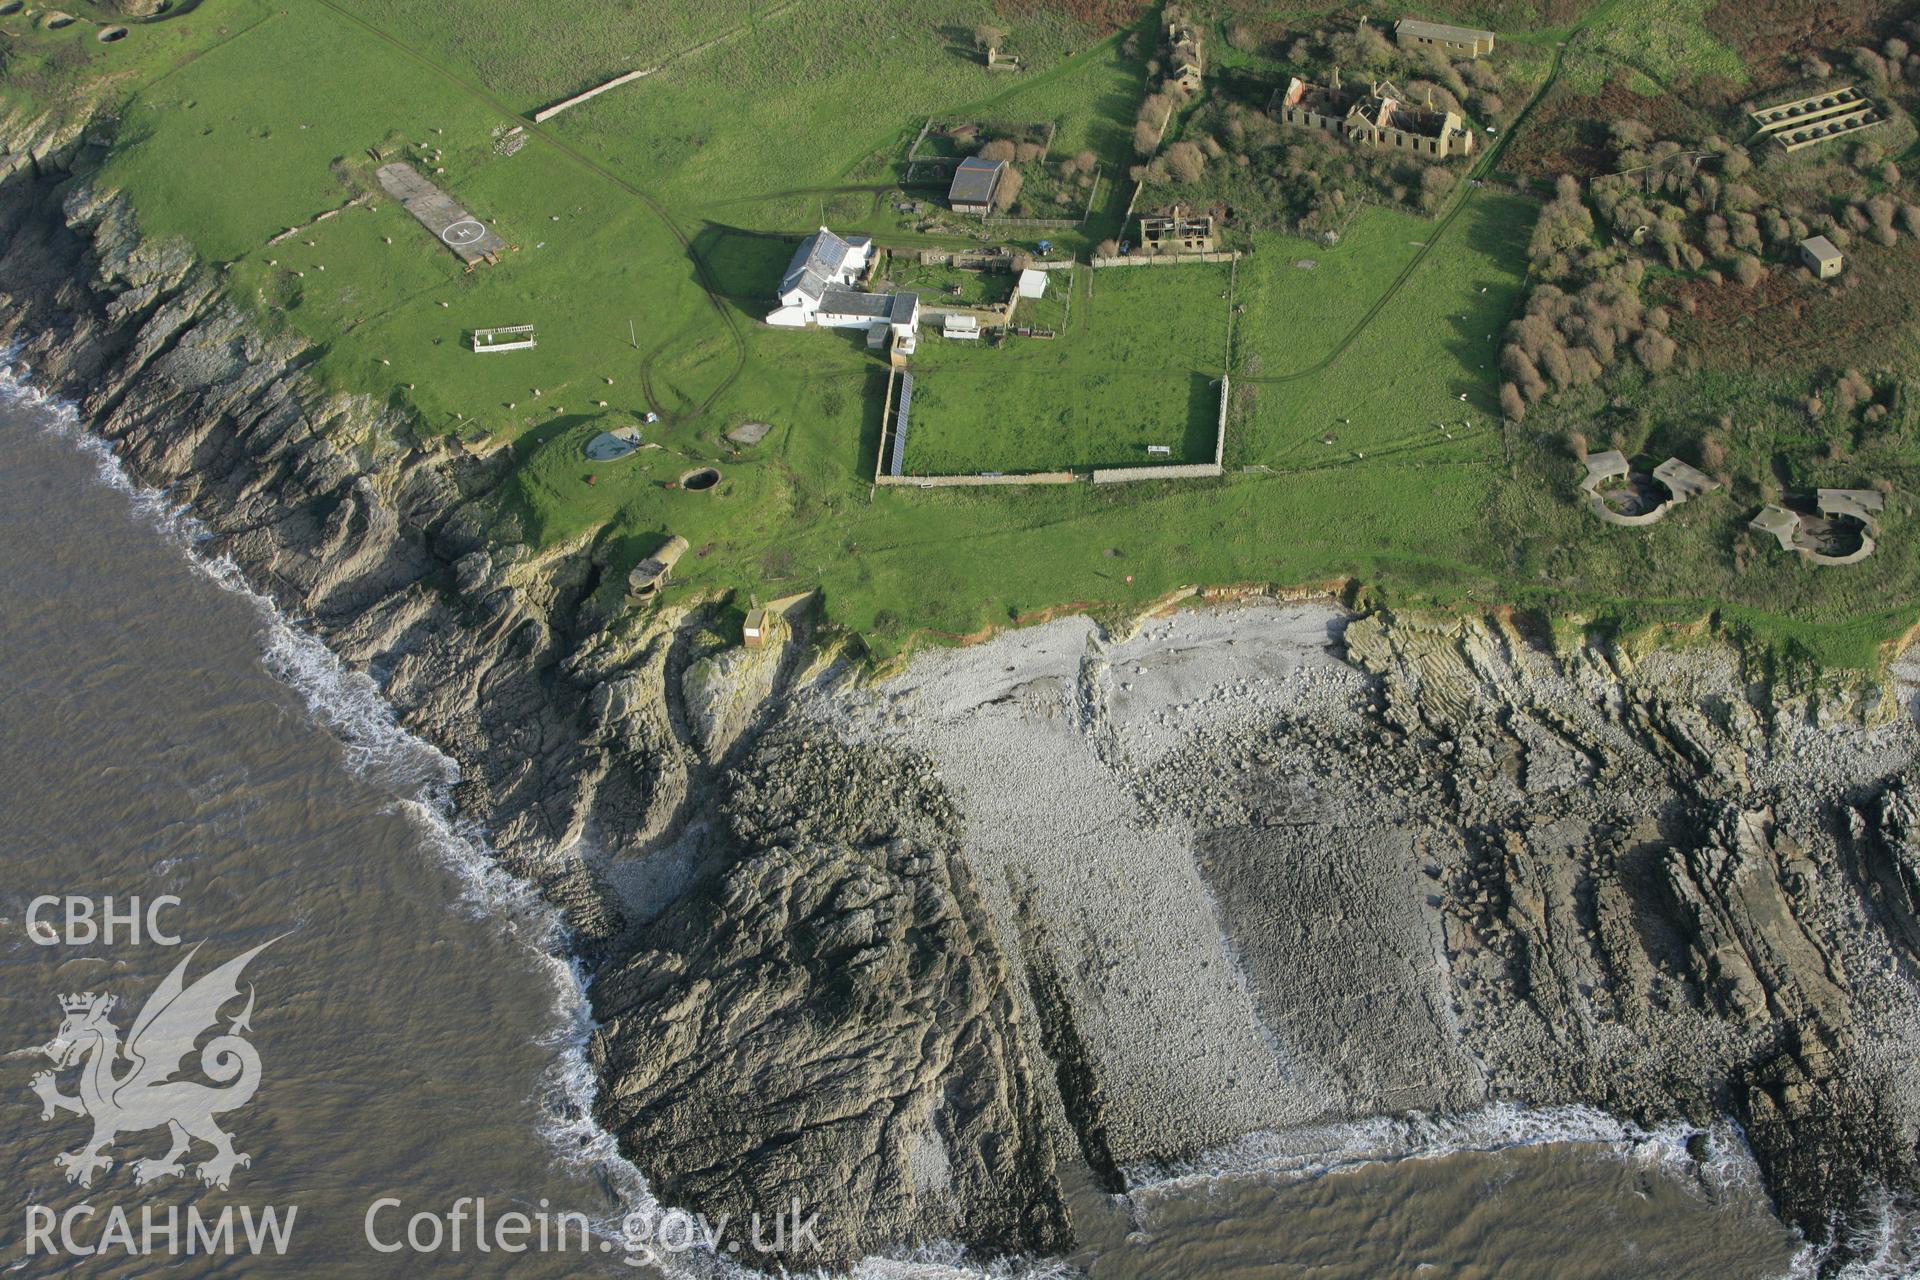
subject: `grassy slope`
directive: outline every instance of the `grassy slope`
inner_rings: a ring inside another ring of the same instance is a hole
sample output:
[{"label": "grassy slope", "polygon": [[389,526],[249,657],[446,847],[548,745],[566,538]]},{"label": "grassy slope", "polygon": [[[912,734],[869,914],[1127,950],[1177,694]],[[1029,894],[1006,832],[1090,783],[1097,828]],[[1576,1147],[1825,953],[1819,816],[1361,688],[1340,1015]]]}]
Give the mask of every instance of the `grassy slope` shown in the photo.
[{"label": "grassy slope", "polygon": [[[868,492],[883,371],[839,335],[771,332],[753,324],[790,245],[726,228],[804,229],[824,213],[873,213],[872,181],[928,114],[1060,121],[1060,152],[1091,145],[1120,174],[1142,69],[1058,19],[1013,24],[1030,72],[997,78],[954,51],[984,4],[929,0],[880,9],[846,0],[803,0],[742,26],[753,6],[651,6],[647,14],[583,0],[487,9],[480,24],[449,0],[338,0],[373,31],[326,5],[210,0],[199,10],[98,48],[86,33],[16,33],[15,67],[45,71],[0,93],[42,103],[83,60],[124,69],[125,125],[106,177],[128,189],[150,231],[189,235],[209,257],[230,264],[235,291],[325,346],[319,372],[338,386],[414,403],[427,429],[480,427],[511,440],[518,469],[502,534],[548,542],[602,527],[617,539],[616,571],[673,529],[694,542],[675,589],[736,588],[767,595],[821,585],[831,614],[887,653],[918,633],[962,635],[1055,605],[1133,607],[1187,582],[1377,580],[1409,599],[1542,598],[1564,610],[1631,602],[1696,611],[1730,592],[1687,576],[1688,543],[1638,577],[1574,575],[1542,592],[1554,569],[1515,555],[1510,538],[1556,538],[1611,555],[1566,500],[1560,460],[1492,428],[1492,343],[1516,296],[1531,204],[1477,191],[1447,224],[1369,209],[1336,248],[1263,238],[1237,277],[1235,429],[1222,482],[1036,492]],[[1194,379],[1219,373],[1217,274],[1184,268],[1101,273],[1072,339],[983,353],[929,346],[920,363],[929,383],[994,382],[1017,404],[1102,379],[1097,397],[1064,402],[1087,425],[1147,408],[1200,422]],[[421,155],[438,148],[443,183],[521,248],[502,267],[467,273],[391,202],[351,211],[270,249],[266,238],[340,204],[350,192],[331,169],[367,170],[370,145]],[[516,157],[495,155],[493,133],[554,96],[720,34],[726,39],[543,129]],[[1845,662],[1901,627],[1886,605],[1863,597],[1844,622],[1729,608]],[[651,406],[664,412],[656,449],[595,468],[579,452],[586,438]],[[542,326],[538,351],[478,358],[459,346],[471,326],[531,322]],[[1152,309],[1106,305],[1151,288],[1197,319],[1194,330],[1154,328]],[[735,457],[720,433],[749,418],[777,424],[764,444]],[[726,472],[718,489],[696,495],[664,485],[705,462]],[[1641,20],[1642,0],[1607,0],[1607,31]],[[1062,437],[1038,430],[1016,450],[1043,466]],[[691,243],[721,301],[712,307],[681,238]],[[1690,24],[1690,0],[1657,18]]]}]

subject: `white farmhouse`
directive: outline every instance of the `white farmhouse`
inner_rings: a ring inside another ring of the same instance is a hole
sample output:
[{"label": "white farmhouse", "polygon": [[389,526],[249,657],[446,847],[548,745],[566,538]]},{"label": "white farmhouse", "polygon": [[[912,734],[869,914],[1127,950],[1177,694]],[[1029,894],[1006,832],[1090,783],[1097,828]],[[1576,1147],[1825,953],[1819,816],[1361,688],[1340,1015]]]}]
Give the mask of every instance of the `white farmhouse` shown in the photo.
[{"label": "white farmhouse", "polygon": [[782,279],[778,293],[780,305],[765,318],[768,324],[789,327],[802,327],[814,321],[826,293],[831,289],[853,285],[866,270],[872,248],[871,238],[863,236],[841,238],[823,226],[800,243]]}]

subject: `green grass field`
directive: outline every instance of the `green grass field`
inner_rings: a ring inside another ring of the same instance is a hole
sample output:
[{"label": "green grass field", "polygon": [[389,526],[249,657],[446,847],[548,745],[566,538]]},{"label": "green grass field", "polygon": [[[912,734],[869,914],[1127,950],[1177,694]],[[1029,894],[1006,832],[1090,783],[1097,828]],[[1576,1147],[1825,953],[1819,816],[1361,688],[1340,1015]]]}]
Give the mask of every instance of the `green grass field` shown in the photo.
[{"label": "green grass field", "polygon": [[[1317,250],[1311,272],[1296,267],[1299,241],[1265,245],[1246,274],[1247,319],[1236,340],[1246,385],[1257,388],[1258,406],[1237,437],[1229,459],[1286,469],[1386,463],[1386,458],[1418,458],[1423,464],[1488,458],[1496,440],[1499,337],[1519,301],[1525,245],[1537,206],[1524,198],[1483,191],[1436,237],[1436,224],[1390,211],[1369,209],[1341,246]],[[1367,312],[1404,272],[1402,288],[1376,315]],[[1430,240],[1433,247],[1415,264],[1414,255]]]},{"label": "green grass field", "polygon": [[[822,222],[914,246],[886,201],[897,163],[925,117],[1055,121],[1054,156],[1094,149],[1109,176],[1089,227],[1052,238],[1073,252],[1117,231],[1145,67],[1119,33],[1093,32],[1052,8],[1002,20],[985,0],[754,0],[617,6],[594,0],[483,8],[444,0],[211,0],[104,45],[93,39],[105,7],[72,0],[83,22],[57,32],[4,16],[0,114],[114,112],[121,124],[95,180],[126,192],[148,234],[188,238],[242,304],[311,341],[325,385],[411,411],[419,432],[492,436],[515,464],[495,507],[499,538],[546,546],[602,539],[612,585],[669,530],[693,542],[669,593],[823,590],[827,614],[883,656],[1071,605],[1118,617],[1190,584],[1368,582],[1399,603],[1507,602],[1642,621],[1715,612],[1757,635],[1787,637],[1824,661],[1860,663],[1903,625],[1889,591],[1911,593],[1903,559],[1852,579],[1691,573],[1739,516],[1705,504],[1631,554],[1581,524],[1552,427],[1498,428],[1496,338],[1517,303],[1535,203],[1495,188],[1467,188],[1438,220],[1366,208],[1333,246],[1261,234],[1238,267],[1082,269],[1019,320],[1057,326],[1061,336],[983,351],[922,334],[909,469],[956,472],[1143,464],[1147,443],[1174,446],[1173,462],[1211,457],[1220,373],[1233,372],[1227,476],[1215,480],[1018,490],[872,490],[886,370],[848,333],[771,331],[759,323],[795,237]],[[1434,6],[1442,14],[1514,24],[1514,48],[1546,62],[1633,56],[1655,78],[1731,74],[1694,1],[1601,0],[1589,29],[1551,28],[1531,0]],[[472,273],[384,195],[314,224],[366,188],[372,150],[414,162],[518,248]],[[637,65],[661,70],[539,128],[509,157],[497,141],[535,108]],[[652,409],[651,448],[612,465],[587,462],[585,441]],[[979,21],[1007,26],[1026,73],[989,74],[966,46]],[[534,323],[538,349],[478,357],[464,345],[474,327]],[[775,424],[760,445],[735,449],[723,433],[749,419]],[[1750,449],[1754,466],[1791,450],[1784,421]],[[713,465],[724,479],[704,493],[669,487],[688,470]],[[1744,389],[1760,417],[1805,387]],[[1849,468],[1808,459],[1805,475],[1848,480]]]},{"label": "green grass field", "polygon": [[[915,365],[915,391],[904,469],[914,475],[1036,471],[1212,461],[1217,430],[1218,380],[1226,359],[1229,269],[1218,264],[1156,268],[1074,269],[1070,312],[1062,296],[1021,303],[1015,324],[1045,324],[1058,315],[1055,339],[1011,338],[1001,348],[925,335]],[[1051,295],[1060,294],[1065,273],[1056,273]],[[1166,446],[1168,455],[1149,454],[1151,445]]]}]

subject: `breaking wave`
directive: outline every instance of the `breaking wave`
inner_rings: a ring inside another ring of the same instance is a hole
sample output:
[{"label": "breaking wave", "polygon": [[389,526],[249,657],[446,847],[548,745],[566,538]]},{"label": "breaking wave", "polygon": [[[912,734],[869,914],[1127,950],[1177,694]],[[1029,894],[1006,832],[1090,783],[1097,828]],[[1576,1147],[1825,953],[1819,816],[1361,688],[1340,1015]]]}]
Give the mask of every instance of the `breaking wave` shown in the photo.
[{"label": "breaking wave", "polygon": [[[481,825],[459,814],[451,796],[460,776],[455,761],[402,727],[373,677],[349,669],[318,639],[247,583],[237,564],[206,547],[211,535],[205,525],[165,491],[142,485],[130,477],[106,441],[86,429],[75,406],[39,389],[12,350],[0,350],[0,403],[32,409],[45,427],[93,459],[100,482],[127,496],[134,514],[180,548],[196,571],[253,605],[261,624],[262,663],[267,671],[301,697],[312,719],[340,743],[348,770],[392,795],[391,811],[406,817],[421,835],[424,846],[461,884],[460,908],[494,922],[525,947],[552,985],[554,1026],[537,1041],[554,1055],[537,1091],[544,1118],[541,1134],[558,1163],[598,1180],[619,1204],[619,1211],[593,1224],[609,1239],[618,1239],[629,1217],[656,1222],[669,1210],[652,1195],[644,1174],[620,1153],[616,1139],[593,1118],[598,1084],[586,1052],[595,1028],[588,996],[589,977],[573,956],[565,922],[531,884],[501,869]],[[1058,1280],[1076,1273],[1062,1264],[971,1261],[959,1245],[932,1244],[890,1257],[866,1258],[844,1274],[846,1280]],[[667,1259],[662,1272],[676,1280],[763,1280],[763,1275],[721,1255],[679,1254]]]},{"label": "breaking wave", "polygon": [[1900,1205],[1892,1194],[1882,1189],[1871,1213],[1850,1225],[1837,1224],[1835,1240],[1827,1245],[1804,1245],[1781,1280],[1909,1280],[1920,1272],[1920,1217],[1910,1205]]},{"label": "breaking wave", "polygon": [[1373,1165],[1548,1145],[1586,1146],[1657,1168],[1716,1194],[1760,1188],[1759,1173],[1738,1126],[1729,1120],[1704,1128],[1680,1122],[1648,1129],[1590,1107],[1574,1105],[1533,1108],[1499,1102],[1480,1110],[1447,1115],[1417,1112],[1286,1130],[1255,1133],[1183,1161],[1129,1166],[1123,1172],[1131,1196],[1162,1194],[1220,1178],[1246,1176],[1304,1180]]},{"label": "breaking wave", "polygon": [[[46,427],[94,459],[100,481],[127,496],[134,512],[181,548],[197,571],[254,605],[261,622],[262,665],[301,697],[313,719],[339,741],[349,770],[392,795],[392,810],[410,819],[427,849],[461,884],[461,908],[494,922],[525,946],[552,985],[554,1025],[538,1042],[554,1055],[539,1088],[544,1137],[557,1162],[598,1179],[622,1207],[595,1227],[615,1239],[629,1214],[655,1220],[667,1210],[652,1196],[646,1179],[592,1116],[598,1083],[586,1054],[594,1025],[587,993],[590,978],[571,955],[565,923],[532,885],[502,870],[480,825],[460,815],[451,797],[459,774],[453,760],[401,727],[374,678],[347,668],[325,645],[250,586],[231,559],[209,552],[207,528],[167,492],[140,485],[127,474],[106,441],[86,430],[75,407],[38,389],[11,351],[0,350],[0,403],[36,409]],[[1186,1160],[1124,1168],[1127,1197],[1142,1204],[1229,1178],[1311,1179],[1378,1164],[1549,1145],[1584,1145],[1659,1169],[1712,1195],[1761,1192],[1759,1174],[1741,1132],[1730,1120],[1704,1128],[1678,1123],[1647,1129],[1582,1105],[1530,1108],[1504,1103],[1457,1115],[1412,1114],[1253,1134]],[[1920,1217],[1884,1192],[1876,1213],[1844,1230],[1835,1244],[1803,1247],[1781,1280],[1885,1280],[1913,1276],[1920,1265]],[[956,1244],[935,1243],[861,1261],[831,1280],[1065,1280],[1081,1271],[1060,1260],[981,1261]],[[676,1280],[761,1280],[761,1276],[725,1256],[675,1255],[664,1272]]]}]

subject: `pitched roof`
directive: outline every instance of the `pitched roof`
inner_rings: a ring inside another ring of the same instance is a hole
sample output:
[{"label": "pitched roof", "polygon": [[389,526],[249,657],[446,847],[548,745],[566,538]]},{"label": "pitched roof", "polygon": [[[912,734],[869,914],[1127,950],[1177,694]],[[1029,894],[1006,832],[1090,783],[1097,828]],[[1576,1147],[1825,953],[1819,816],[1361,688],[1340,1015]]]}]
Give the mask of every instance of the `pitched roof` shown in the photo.
[{"label": "pitched roof", "polygon": [[983,159],[979,157],[967,157],[957,166],[949,192],[949,203],[976,204],[989,204],[1002,172],[1006,166],[1005,161]]},{"label": "pitched roof", "polygon": [[1468,28],[1416,19],[1402,19],[1396,25],[1396,32],[1403,32],[1417,38],[1472,44],[1493,39],[1495,33],[1485,30]]},{"label": "pitched roof", "polygon": [[816,302],[820,299],[831,281],[842,269],[853,246],[823,226],[802,241],[795,252],[780,285],[779,293],[782,297],[797,287]]},{"label": "pitched roof", "polygon": [[889,317],[893,298],[897,295],[879,294],[834,287],[826,290],[820,299],[820,311],[836,315],[870,316],[877,319]]}]

